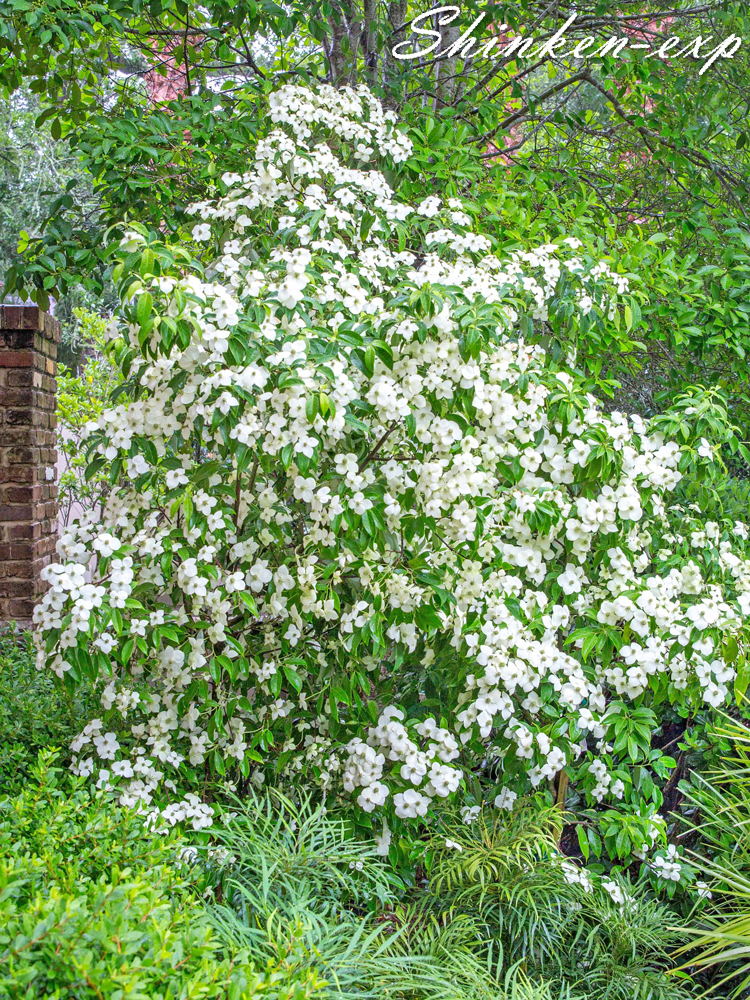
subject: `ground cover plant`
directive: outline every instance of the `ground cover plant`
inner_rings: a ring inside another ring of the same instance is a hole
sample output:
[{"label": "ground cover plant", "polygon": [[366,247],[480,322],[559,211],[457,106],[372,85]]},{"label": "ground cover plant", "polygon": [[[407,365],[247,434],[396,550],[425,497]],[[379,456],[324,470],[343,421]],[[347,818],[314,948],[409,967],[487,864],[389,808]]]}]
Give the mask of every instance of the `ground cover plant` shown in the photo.
[{"label": "ground cover plant", "polygon": [[[691,995],[685,985],[666,976],[668,947],[679,938],[679,927],[665,934],[666,909],[624,881],[576,880],[570,874],[578,870],[554,850],[560,812],[529,801],[511,820],[486,809],[480,822],[467,828],[456,811],[446,816],[426,842],[428,879],[405,894],[388,876],[371,845],[353,842],[347,823],[304,797],[297,804],[276,793],[250,796],[216,838],[224,850],[224,863],[212,876],[223,885],[223,901],[213,916],[225,937],[275,959],[294,942],[293,954],[301,970],[313,961],[329,981],[328,991],[349,996],[499,997],[512,996],[649,997],[680,998]],[[270,940],[265,931],[272,920],[276,936]]]},{"label": "ground cover plant", "polygon": [[35,653],[31,635],[6,625],[0,631],[0,773],[0,783],[3,793],[20,790],[40,750],[53,746],[66,750],[78,731],[80,718],[98,707],[99,700],[95,691],[87,685],[82,685],[74,695],[61,689],[52,675],[36,670]]},{"label": "ground cover plant", "polygon": [[[109,795],[60,769],[55,751],[41,751],[22,793],[0,798],[0,877],[1,881],[0,982],[3,996],[116,997],[129,994],[148,996],[259,996],[297,1000],[309,997],[493,998],[497,1000],[549,1000],[560,997],[657,997],[678,1000],[690,996],[689,986],[665,976],[670,938],[663,933],[666,909],[623,880],[603,882],[570,877],[575,868],[554,852],[556,810],[528,804],[509,822],[496,815],[469,829],[454,812],[428,842],[430,881],[408,889],[371,842],[359,841],[346,817],[303,795],[296,803],[279,791],[259,792],[231,802],[207,843],[176,832],[156,834],[137,813],[117,806]],[[460,839],[446,848],[446,833]]]}]

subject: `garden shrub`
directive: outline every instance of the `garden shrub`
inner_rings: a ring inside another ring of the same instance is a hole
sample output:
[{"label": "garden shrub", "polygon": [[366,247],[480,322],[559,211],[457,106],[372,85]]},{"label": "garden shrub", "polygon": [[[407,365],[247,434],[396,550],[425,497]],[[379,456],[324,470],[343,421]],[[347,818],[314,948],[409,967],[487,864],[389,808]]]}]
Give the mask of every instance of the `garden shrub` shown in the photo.
[{"label": "garden shrub", "polygon": [[[101,524],[85,517],[59,540],[60,562],[44,571],[52,587],[35,613],[38,658],[71,692],[87,678],[101,684],[102,710],[73,741],[74,770],[116,790],[121,805],[158,805],[162,824],[211,825],[213,809],[194,794],[211,773],[246,782],[276,776],[356,800],[357,822],[374,830],[381,853],[398,852],[399,837],[457,793],[470,824],[486,799],[510,811],[518,794],[553,782],[562,806],[568,782],[589,810],[577,829],[582,852],[600,852],[599,814],[615,817],[604,837],[609,856],[625,864],[666,843],[653,774],[674,764],[651,755],[647,720],[667,701],[687,710],[722,704],[732,692],[744,646],[743,619],[750,610],[750,565],[745,524],[721,520],[683,530],[670,498],[685,471],[712,478],[722,449],[739,450],[719,394],[695,388],[654,420],[601,411],[568,358],[556,362],[532,339],[540,322],[581,332],[623,322],[626,279],[580,250],[575,238],[497,257],[469,201],[431,196],[415,206],[399,201],[378,168],[409,156],[409,141],[367,90],[285,87],[272,95],[249,169],[220,177],[219,197],[191,207],[196,225],[173,246],[137,223],[113,255],[112,275],[123,301],[109,336],[123,343],[119,394],[89,429],[90,476],[106,473],[113,485]],[[94,583],[83,571],[94,557]]]},{"label": "garden shrub", "polygon": [[105,792],[88,787],[83,779],[72,777],[56,765],[60,757],[56,750],[41,751],[22,790],[14,795],[4,794],[0,802],[0,840],[4,858],[35,859],[28,869],[28,878],[45,886],[50,878],[70,891],[80,882],[95,880],[115,866],[139,871],[173,864],[179,869],[180,840],[175,836],[159,836],[145,828],[144,819],[134,811],[119,808]]},{"label": "garden shrub", "polygon": [[83,683],[72,691],[54,683],[56,678],[47,671],[39,671],[35,664],[35,652],[30,633],[21,632],[12,625],[0,626],[0,789],[4,794],[19,789],[27,778],[40,750],[53,746],[65,748],[67,760],[71,757],[67,749],[71,741],[80,730],[81,719],[89,718],[99,705],[99,697],[90,683]]},{"label": "garden shrub", "polygon": [[246,953],[221,947],[179,854],[181,843],[175,836],[160,837],[145,829],[143,817],[113,806],[100,791],[92,795],[81,780],[60,779],[54,753],[42,753],[34,770],[34,779],[19,796],[0,798],[0,996],[11,998],[113,998],[226,998],[266,997],[270,1000],[305,1000],[318,989],[315,972],[291,977],[271,963],[256,972]]},{"label": "garden shrub", "polygon": [[485,808],[473,824],[448,819],[430,838],[428,853],[429,884],[420,909],[430,914],[447,913],[454,919],[471,920],[477,929],[477,940],[500,952],[507,967],[520,962],[535,981],[546,980],[564,995],[601,998],[681,1000],[691,994],[685,984],[667,976],[670,950],[681,940],[682,924],[663,902],[655,899],[645,878],[633,884],[627,876],[603,873],[599,866],[582,869],[560,854],[557,844],[563,819],[558,808],[538,799],[519,803],[512,814]]}]

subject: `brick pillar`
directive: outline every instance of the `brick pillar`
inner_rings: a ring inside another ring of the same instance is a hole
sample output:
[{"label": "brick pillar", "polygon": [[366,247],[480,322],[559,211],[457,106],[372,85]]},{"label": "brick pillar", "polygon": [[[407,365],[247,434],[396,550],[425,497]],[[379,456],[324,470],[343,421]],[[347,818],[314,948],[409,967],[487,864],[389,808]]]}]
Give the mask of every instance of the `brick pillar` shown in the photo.
[{"label": "brick pillar", "polygon": [[60,328],[56,320],[35,306],[0,305],[0,621],[16,621],[26,626],[30,622],[34,605],[47,586],[39,579],[42,568],[55,560],[58,508],[55,476],[56,454],[56,373]]}]

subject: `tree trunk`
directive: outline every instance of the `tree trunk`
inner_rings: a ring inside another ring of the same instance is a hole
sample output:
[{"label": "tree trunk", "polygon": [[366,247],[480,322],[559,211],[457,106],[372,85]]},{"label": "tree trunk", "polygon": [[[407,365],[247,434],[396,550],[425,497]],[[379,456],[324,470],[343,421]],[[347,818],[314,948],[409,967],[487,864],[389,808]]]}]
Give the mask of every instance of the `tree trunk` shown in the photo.
[{"label": "tree trunk", "polygon": [[377,31],[377,0],[364,0],[363,23],[361,41],[364,65],[364,78],[366,83],[371,86],[377,81],[377,72],[378,54],[376,49]]},{"label": "tree trunk", "polygon": [[[456,77],[457,55],[438,62],[435,66],[435,103],[434,109],[437,113],[442,107],[452,104],[456,88]],[[441,30],[442,41],[437,55],[448,50],[458,39],[461,34],[461,27],[455,23],[441,27],[437,22],[440,15],[436,15],[435,30]]]},{"label": "tree trunk", "polygon": [[[355,85],[357,81],[357,54],[362,32],[362,19],[356,2],[341,2],[335,0],[332,4],[334,12],[329,21],[331,36],[329,40],[324,42],[324,49],[329,66],[329,80],[334,86]],[[376,7],[376,0],[366,0],[366,7],[372,2],[373,11]]]},{"label": "tree trunk", "polygon": [[[394,82],[402,68],[399,60],[395,59],[391,51],[394,46],[405,39],[406,32],[398,30],[403,26],[407,8],[407,0],[392,0],[388,7],[388,23],[391,33],[386,42],[382,71],[383,75],[382,81],[384,88],[389,80]],[[384,103],[391,107],[395,106],[395,101],[391,98],[385,98]],[[388,94],[395,92],[389,88]]]}]

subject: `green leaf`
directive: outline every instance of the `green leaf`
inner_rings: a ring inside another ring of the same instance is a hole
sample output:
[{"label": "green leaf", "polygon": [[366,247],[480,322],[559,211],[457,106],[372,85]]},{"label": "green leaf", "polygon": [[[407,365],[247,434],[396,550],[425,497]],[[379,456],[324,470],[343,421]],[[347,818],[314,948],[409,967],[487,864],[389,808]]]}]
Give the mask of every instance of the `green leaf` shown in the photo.
[{"label": "green leaf", "polygon": [[240,591],[238,594],[239,598],[248,608],[253,616],[257,618],[259,614],[256,603],[251,594],[245,591]]},{"label": "green leaf", "polygon": [[732,663],[737,659],[739,652],[738,644],[734,636],[728,635],[724,641],[723,648],[723,657],[726,663]]},{"label": "green leaf", "polygon": [[576,828],[578,843],[585,860],[588,862],[591,848],[583,826],[579,825]]},{"label": "green leaf", "polygon": [[303,681],[301,677],[293,667],[287,666],[283,667],[284,674],[290,686],[298,692],[301,691],[303,685]]},{"label": "green leaf", "polygon": [[153,305],[153,298],[149,292],[144,292],[139,298],[136,313],[137,322],[142,326],[146,323],[146,320],[150,317]]},{"label": "green leaf", "polygon": [[336,701],[341,702],[349,706],[351,703],[349,694],[341,687],[332,687],[331,692],[331,697],[336,699]]},{"label": "green leaf", "polygon": [[336,700],[332,692],[330,692],[328,700],[329,704],[330,712],[334,720],[337,722],[339,721],[338,707],[337,706]]},{"label": "green leaf", "polygon": [[742,704],[745,699],[745,694],[750,683],[750,665],[745,657],[743,657],[736,674],[734,686],[735,699],[737,705]]},{"label": "green leaf", "polygon": [[283,677],[281,671],[276,671],[271,678],[267,682],[270,690],[275,699],[279,697],[283,681]]},{"label": "green leaf", "polygon": [[86,468],[85,477],[86,482],[90,482],[96,475],[106,464],[106,458],[98,458],[91,462]]},{"label": "green leaf", "polygon": [[602,849],[602,844],[600,836],[593,827],[587,827],[587,837],[591,850],[596,858],[601,857]]},{"label": "green leaf", "polygon": [[371,229],[373,224],[376,220],[376,216],[365,210],[362,216],[360,227],[360,237],[363,242],[366,241],[368,235]]},{"label": "green leaf", "polygon": [[140,269],[139,270],[142,278],[154,273],[155,257],[153,252],[150,248],[146,248],[142,254]]},{"label": "green leaf", "polygon": [[226,771],[225,762],[222,755],[218,750],[214,750],[211,756],[214,768],[221,776],[225,775]]}]

